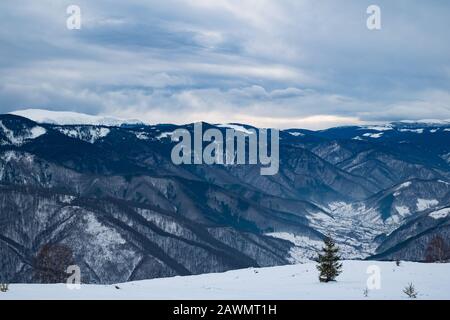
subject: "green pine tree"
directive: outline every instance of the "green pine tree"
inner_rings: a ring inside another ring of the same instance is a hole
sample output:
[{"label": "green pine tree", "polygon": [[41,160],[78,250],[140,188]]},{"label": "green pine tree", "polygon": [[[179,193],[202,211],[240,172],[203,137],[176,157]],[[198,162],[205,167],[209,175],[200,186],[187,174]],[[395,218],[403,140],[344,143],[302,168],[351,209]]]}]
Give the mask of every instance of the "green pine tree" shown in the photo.
[{"label": "green pine tree", "polygon": [[327,282],[334,281],[338,275],[342,272],[342,264],[339,262],[340,258],[339,253],[338,255],[339,249],[331,236],[327,236],[324,240],[324,247],[322,248],[322,252],[318,254],[317,262],[318,262],[317,268],[320,273],[319,278],[320,282]]}]

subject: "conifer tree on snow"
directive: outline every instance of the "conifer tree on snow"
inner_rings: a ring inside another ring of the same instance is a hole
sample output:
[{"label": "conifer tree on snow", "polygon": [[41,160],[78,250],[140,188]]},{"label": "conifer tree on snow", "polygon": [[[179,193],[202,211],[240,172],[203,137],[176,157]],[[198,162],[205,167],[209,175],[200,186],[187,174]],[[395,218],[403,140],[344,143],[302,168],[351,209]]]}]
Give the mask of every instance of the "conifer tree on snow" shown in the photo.
[{"label": "conifer tree on snow", "polygon": [[324,246],[318,256],[317,261],[318,263],[317,268],[320,273],[319,278],[320,282],[326,282],[335,281],[336,277],[342,272],[342,264],[339,262],[340,258],[339,253],[338,255],[339,249],[334,240],[328,235],[324,240]]}]

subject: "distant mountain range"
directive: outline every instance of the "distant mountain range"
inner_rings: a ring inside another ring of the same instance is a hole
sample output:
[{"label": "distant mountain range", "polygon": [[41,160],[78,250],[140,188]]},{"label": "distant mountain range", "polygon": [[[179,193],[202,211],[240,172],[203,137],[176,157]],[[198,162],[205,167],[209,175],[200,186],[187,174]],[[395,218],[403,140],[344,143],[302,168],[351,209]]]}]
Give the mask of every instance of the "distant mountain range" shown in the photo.
[{"label": "distant mountain range", "polygon": [[[198,274],[250,267],[280,265],[310,260],[320,246],[323,235],[329,233],[336,238],[345,259],[366,259],[423,261],[429,241],[437,234],[450,244],[450,121],[402,122],[376,126],[341,127],[318,131],[293,129],[280,131],[280,170],[276,176],[261,176],[258,165],[173,165],[170,155],[173,144],[169,134],[178,128],[193,130],[193,125],[152,125],[139,122],[69,113],[28,110],[0,116],[0,270],[10,282],[32,282],[32,260],[43,245],[50,243],[63,244],[71,248],[82,271],[83,282],[112,283],[175,275]],[[257,129],[244,124],[216,125],[204,123],[205,128],[246,130]]]},{"label": "distant mountain range", "polygon": [[75,112],[63,111],[53,111],[41,109],[25,109],[11,112],[9,114],[21,116],[40,123],[67,125],[73,125],[77,124],[90,125],[119,126],[123,124],[144,124],[142,121],[138,120],[115,118],[117,117],[97,116]]}]

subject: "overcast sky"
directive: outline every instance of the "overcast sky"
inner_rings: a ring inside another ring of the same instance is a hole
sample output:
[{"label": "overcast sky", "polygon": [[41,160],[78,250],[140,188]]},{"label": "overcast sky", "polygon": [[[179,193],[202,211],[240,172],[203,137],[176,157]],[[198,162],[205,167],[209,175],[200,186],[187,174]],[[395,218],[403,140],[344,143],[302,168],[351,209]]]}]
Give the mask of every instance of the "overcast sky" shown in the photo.
[{"label": "overcast sky", "polygon": [[[72,111],[144,120],[153,123],[184,123],[202,120],[215,123],[238,122],[267,127],[291,127],[322,128],[338,125],[420,119],[450,119],[450,1],[392,0],[349,0],[345,1],[311,0],[197,0],[59,1],[45,0],[35,1],[1,0],[0,5],[0,113],[29,108]],[[382,30],[371,31],[366,28],[367,7],[374,3],[381,7]],[[82,30],[66,29],[67,5],[76,4],[81,8]]]}]

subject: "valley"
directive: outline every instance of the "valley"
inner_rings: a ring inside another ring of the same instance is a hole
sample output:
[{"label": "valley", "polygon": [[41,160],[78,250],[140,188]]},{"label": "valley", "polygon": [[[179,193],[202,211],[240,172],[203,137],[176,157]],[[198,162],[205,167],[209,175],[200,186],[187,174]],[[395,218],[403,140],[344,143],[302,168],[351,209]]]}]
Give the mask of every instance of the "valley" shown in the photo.
[{"label": "valley", "polygon": [[[33,260],[41,248],[50,242],[68,246],[81,270],[83,283],[108,284],[180,275],[184,276],[246,268],[267,267],[309,262],[314,258],[324,235],[331,234],[340,247],[342,259],[359,259],[425,261],[431,240],[438,237],[448,244],[450,240],[450,165],[446,157],[450,152],[450,123],[395,123],[377,126],[341,127],[318,131],[295,129],[279,131],[280,153],[279,172],[275,175],[260,175],[261,164],[209,165],[175,165],[171,160],[171,151],[176,142],[171,141],[171,133],[180,128],[193,133],[194,125],[153,125],[136,122],[112,123],[79,115],[42,120],[42,112],[38,121],[15,115],[0,115],[0,266],[2,277],[11,283],[33,282]],[[214,129],[225,133],[228,128],[238,128],[243,133],[259,129],[241,124],[216,125],[203,123],[204,129]]]}]

